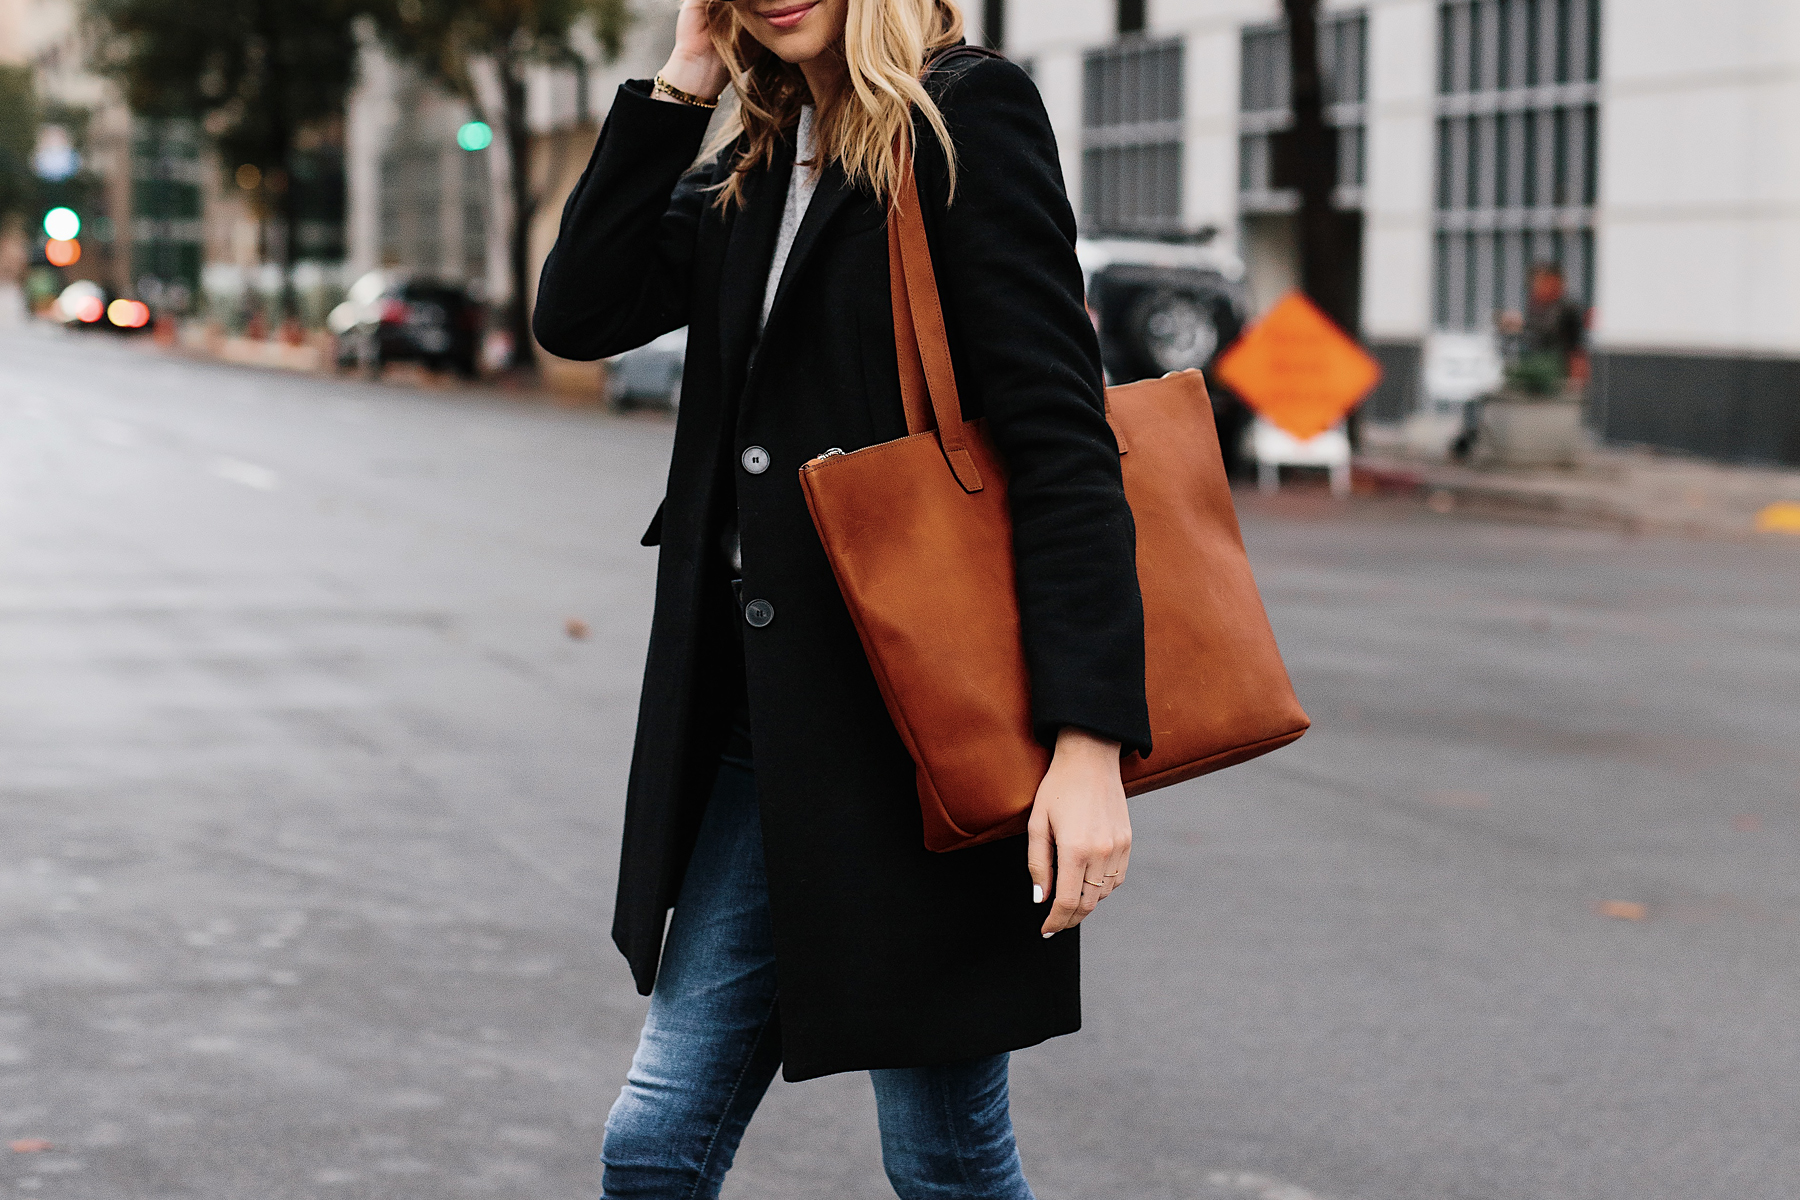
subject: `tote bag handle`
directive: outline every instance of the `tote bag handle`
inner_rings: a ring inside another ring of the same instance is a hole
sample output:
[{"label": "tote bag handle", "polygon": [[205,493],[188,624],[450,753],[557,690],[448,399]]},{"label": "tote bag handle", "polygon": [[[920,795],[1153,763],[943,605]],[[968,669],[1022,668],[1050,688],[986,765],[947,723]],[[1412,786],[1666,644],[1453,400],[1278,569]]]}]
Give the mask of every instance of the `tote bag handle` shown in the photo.
[{"label": "tote bag handle", "polygon": [[[983,484],[968,446],[972,431],[964,420],[914,169],[909,157],[895,202],[889,209],[888,236],[892,312],[903,409],[909,435],[935,430],[948,466],[966,493],[981,492]],[[1120,454],[1127,452],[1123,435],[1112,418],[1110,399],[1102,390],[1102,410],[1112,425]]]},{"label": "tote bag handle", "polygon": [[909,435],[935,429],[943,454],[958,483],[969,493],[979,492],[984,485],[968,447],[971,432],[964,420],[914,172],[909,160],[888,219],[889,261],[896,350],[903,406]]}]

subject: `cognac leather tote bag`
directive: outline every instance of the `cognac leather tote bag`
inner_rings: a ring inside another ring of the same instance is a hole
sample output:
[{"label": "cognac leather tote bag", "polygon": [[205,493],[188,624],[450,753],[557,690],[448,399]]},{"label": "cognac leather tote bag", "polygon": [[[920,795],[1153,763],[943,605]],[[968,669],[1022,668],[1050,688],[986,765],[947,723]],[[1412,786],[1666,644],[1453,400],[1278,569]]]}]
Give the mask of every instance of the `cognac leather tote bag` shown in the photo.
[{"label": "cognac leather tote bag", "polygon": [[[799,469],[807,504],[891,716],[915,763],[926,847],[945,852],[1023,833],[1050,754],[1032,735],[1027,668],[1022,645],[1005,471],[981,421],[964,422],[915,179],[910,169],[888,224],[894,324],[908,437],[847,453],[827,453]],[[1107,416],[1119,443],[1125,491],[1135,518],[1137,567],[1144,608],[1151,756],[1127,755],[1121,767],[1127,794],[1135,795],[1246,761],[1297,740],[1309,726],[1289,681],[1247,561],[1223,465],[1202,373],[1189,371],[1107,390]]]}]

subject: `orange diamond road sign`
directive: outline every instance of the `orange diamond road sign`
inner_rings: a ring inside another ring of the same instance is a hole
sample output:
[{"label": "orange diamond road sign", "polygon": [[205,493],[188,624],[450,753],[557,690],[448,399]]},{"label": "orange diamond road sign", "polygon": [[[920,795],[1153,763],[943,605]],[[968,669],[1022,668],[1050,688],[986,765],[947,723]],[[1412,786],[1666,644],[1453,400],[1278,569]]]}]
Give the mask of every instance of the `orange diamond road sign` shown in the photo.
[{"label": "orange diamond road sign", "polygon": [[1369,393],[1382,376],[1379,364],[1298,291],[1289,292],[1220,358],[1216,370],[1218,377],[1267,420],[1300,440],[1309,439],[1332,428]]}]

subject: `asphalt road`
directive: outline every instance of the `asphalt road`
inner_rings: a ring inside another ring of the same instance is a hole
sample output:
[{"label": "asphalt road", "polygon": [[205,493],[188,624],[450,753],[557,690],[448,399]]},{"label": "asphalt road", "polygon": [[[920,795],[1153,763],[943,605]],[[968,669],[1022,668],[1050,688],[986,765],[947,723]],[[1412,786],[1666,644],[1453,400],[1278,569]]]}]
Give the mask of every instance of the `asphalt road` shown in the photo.
[{"label": "asphalt road", "polygon": [[[602,1125],[644,1010],[605,935],[654,559],[635,542],[659,495],[671,433],[666,422],[554,410],[487,395],[320,381],[156,357],[101,336],[0,335],[0,1140],[45,1138],[54,1149],[0,1151],[0,1189],[50,1200],[274,1200],[594,1197]],[[1015,1057],[1015,1106],[1026,1165],[1042,1200],[1680,1200],[1794,1196],[1800,1168],[1800,546],[1715,544],[1469,521],[1386,503],[1287,496],[1243,504],[1252,557],[1315,732],[1276,756],[1139,801],[1132,882],[1089,927],[1086,1030]],[[751,1127],[726,1196],[855,1200],[885,1196],[867,1080],[851,1075],[776,1089]]]}]

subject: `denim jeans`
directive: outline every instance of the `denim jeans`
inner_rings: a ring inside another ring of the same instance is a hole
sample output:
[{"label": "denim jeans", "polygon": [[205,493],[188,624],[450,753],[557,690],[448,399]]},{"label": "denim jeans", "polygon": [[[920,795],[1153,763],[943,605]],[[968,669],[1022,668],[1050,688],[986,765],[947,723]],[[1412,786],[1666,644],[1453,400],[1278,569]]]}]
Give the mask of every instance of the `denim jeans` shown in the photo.
[{"label": "denim jeans", "polygon": [[[627,1081],[607,1120],[603,1154],[603,1200],[707,1200],[717,1196],[745,1129],[781,1062],[773,940],[754,776],[746,761],[727,759],[722,766],[677,903],[647,1017]],[[877,1102],[884,1167],[901,1200],[1033,1200],[1020,1168],[1009,1111],[1007,1054],[944,1066],[870,1071]]]}]

